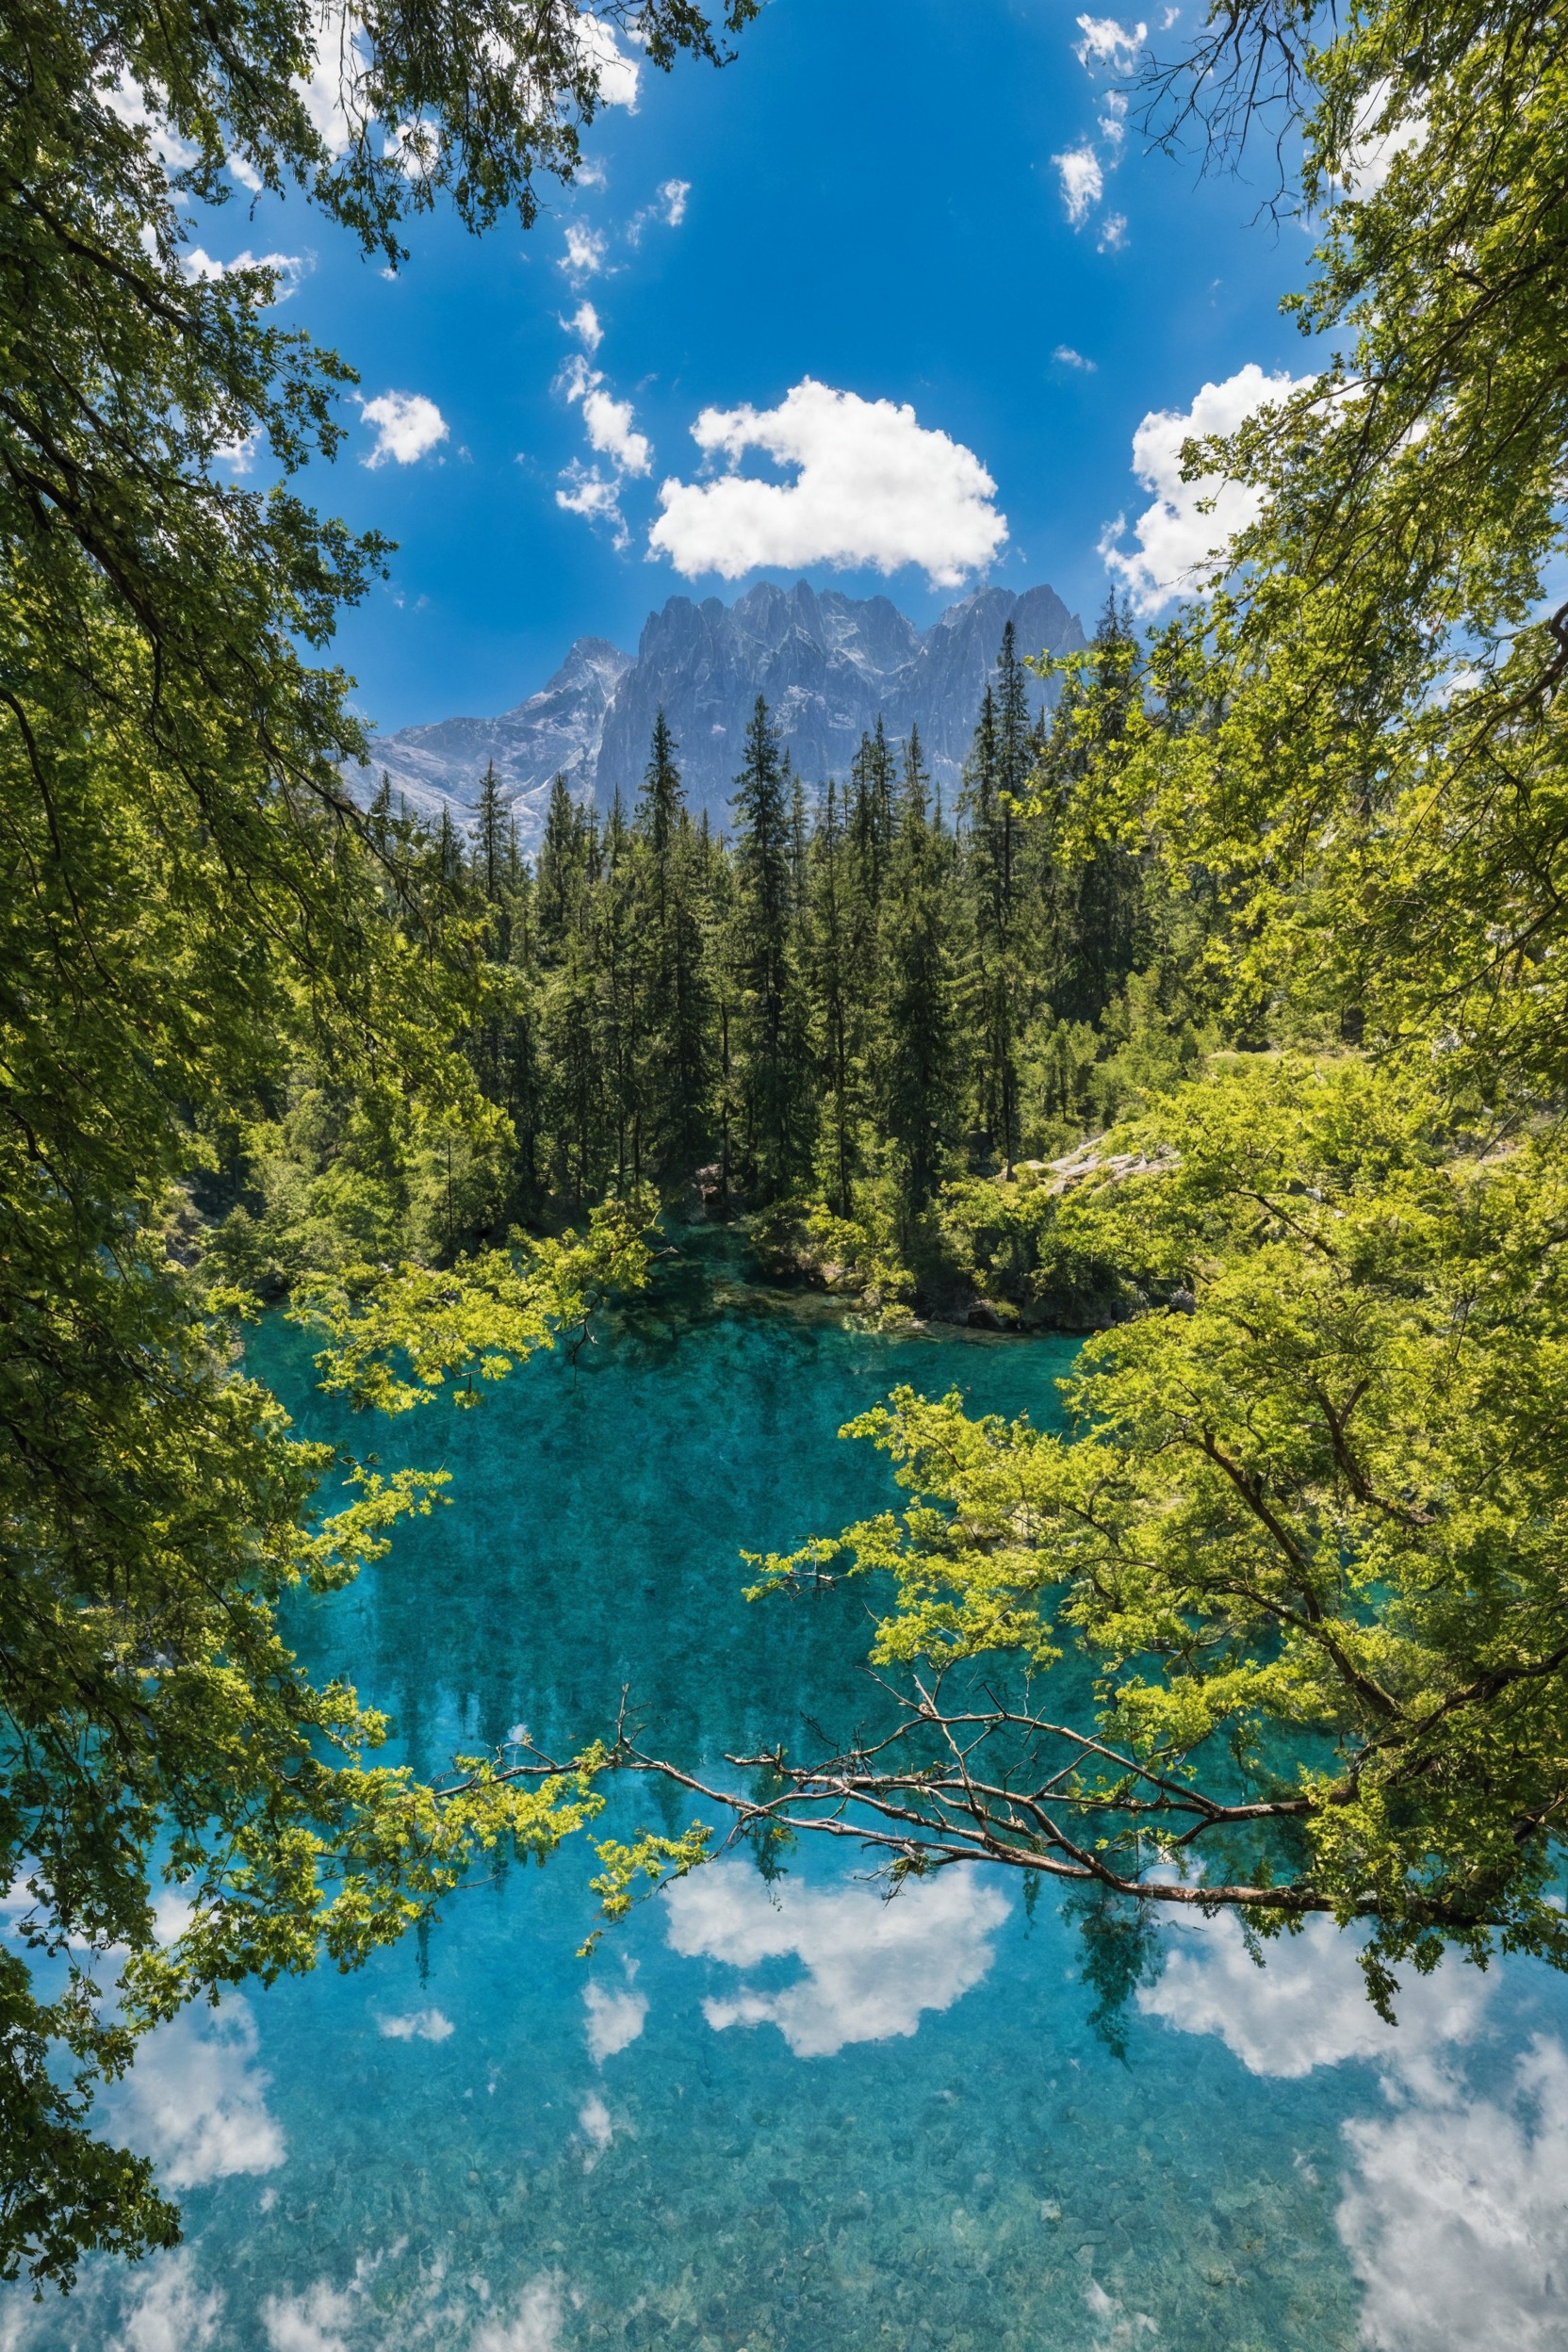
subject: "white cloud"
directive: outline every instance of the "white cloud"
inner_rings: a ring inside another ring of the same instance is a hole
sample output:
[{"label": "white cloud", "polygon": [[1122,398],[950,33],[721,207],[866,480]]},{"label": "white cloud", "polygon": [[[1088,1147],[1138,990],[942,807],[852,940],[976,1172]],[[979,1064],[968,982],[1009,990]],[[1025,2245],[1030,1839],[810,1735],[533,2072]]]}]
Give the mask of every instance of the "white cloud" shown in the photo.
[{"label": "white cloud", "polygon": [[405,178],[415,182],[425,178],[435,169],[440,157],[440,136],[438,126],[429,121],[415,119],[393,126],[384,141],[383,152],[384,159],[394,162]]},{"label": "white cloud", "polygon": [[1371,86],[1357,113],[1344,159],[1344,186],[1347,193],[1360,201],[1372,198],[1383,189],[1397,155],[1422,147],[1429,128],[1424,111],[1417,107],[1380,128],[1396,85],[1386,76]]},{"label": "white cloud", "polygon": [[733,468],[749,448],[799,470],[791,483],[757,481],[733,471],[713,482],[663,482],[659,494],[662,514],[649,535],[650,553],[668,557],[688,578],[709,571],[732,580],[760,565],[866,565],[889,574],[906,563],[923,566],[933,586],[954,586],[991,559],[1008,533],[992,502],[996,484],[973,453],[940,432],[921,427],[912,407],[841,392],[807,377],[774,409],[703,410],[691,432],[704,454],[725,456]]},{"label": "white cloud", "polygon": [[875,1886],[854,1883],[825,1889],[784,1883],[771,1890],[747,1864],[734,1861],[708,1866],[668,1890],[668,1941],[682,1955],[706,1955],[743,1970],[792,1953],[806,1973],[778,1992],[743,1985],[731,1996],[705,2000],[703,2012],[713,2030],[772,2023],[797,2057],[831,2055],[847,2044],[913,2035],[924,2010],[945,2011],[987,1974],[994,1958],[989,1937],[1010,1913],[1010,1902],[991,1876],[959,1866],[906,1883],[890,1901]]},{"label": "white cloud", "polygon": [[279,280],[276,300],[286,301],[298,287],[307,267],[301,256],[273,252],[257,255],[244,249],[227,265],[210,254],[199,244],[181,256],[181,267],[188,284],[215,284],[235,273],[260,269],[273,272]]},{"label": "white cloud", "polygon": [[1099,130],[1113,148],[1119,148],[1126,136],[1126,120],[1129,103],[1126,93],[1120,90],[1114,90],[1105,93],[1103,103],[1105,110],[1099,118]]},{"label": "white cloud", "polygon": [[98,95],[108,109],[127,129],[144,131],[155,155],[170,172],[188,167],[196,162],[199,151],[183,141],[169,126],[156,93],[150,94],[132,75],[122,71],[114,82],[99,86]]},{"label": "white cloud", "polygon": [[1126,217],[1119,212],[1107,216],[1101,226],[1097,239],[1097,250],[1101,252],[1118,252],[1125,249],[1127,225]]},{"label": "white cloud", "polygon": [[349,2352],[343,2330],[351,2326],[355,2315],[353,2301],[349,2294],[336,2292],[324,2281],[318,2281],[300,2295],[268,2296],[259,2307],[270,2352]]},{"label": "white cloud", "polygon": [[622,472],[641,476],[650,472],[652,450],[648,438],[634,430],[632,403],[613,398],[604,387],[604,379],[579,353],[569,361],[562,378],[567,401],[581,404],[586,433],[591,449],[611,459]]},{"label": "white cloud", "polygon": [[1059,364],[1083,372],[1098,372],[1098,364],[1070,346],[1062,344],[1054,348],[1053,358]]},{"label": "white cloud", "polygon": [[1293,379],[1282,372],[1267,375],[1253,362],[1219,384],[1205,384],[1186,412],[1160,411],[1147,414],[1133,436],[1133,468],[1140,482],[1156,497],[1131,526],[1137,545],[1130,553],[1116,545],[1127,527],[1121,517],[1102,536],[1099,548],[1113,577],[1121,581],[1139,613],[1152,614],[1175,595],[1192,592],[1235,534],[1255,520],[1260,509],[1260,496],[1249,486],[1213,475],[1183,482],[1181,450],[1188,439],[1231,433],[1265,404],[1281,401],[1312,379]]},{"label": "white cloud", "polygon": [[691,185],[688,181],[673,178],[661,184],[656,193],[656,201],[634,214],[628,224],[626,235],[633,246],[640,242],[645,227],[658,223],[673,228],[680,225],[685,216]]},{"label": "white cloud", "polygon": [[1400,2106],[1389,2119],[1356,2120],[1344,2128],[1358,2166],[1335,2215],[1340,2234],[1365,2292],[1361,2319],[1362,2342],[1380,2352],[1471,2352],[1471,2347],[1508,2347],[1508,2352],[1556,2352],[1564,2341],[1564,2289],[1568,2280],[1568,2054],[1556,2040],[1535,2039],[1518,2063],[1513,2082],[1503,2099],[1461,2099],[1450,2087]]},{"label": "white cloud", "polygon": [[243,1997],[231,1994],[220,2011],[187,2011],[155,2031],[140,2044],[134,2066],[109,2097],[117,2126],[136,2150],[153,2156],[167,2184],[181,2190],[237,2174],[270,2171],[285,2161],[284,2136],[265,2103],[268,2076],[256,2064],[258,2038],[253,2015]]},{"label": "white cloud", "polygon": [[577,336],[590,353],[596,351],[603,337],[603,331],[596,310],[592,302],[584,299],[569,319],[563,319],[561,323],[564,331]]},{"label": "white cloud", "polygon": [[439,2009],[433,2007],[410,2013],[381,2018],[378,2029],[384,2037],[400,2040],[423,2040],[438,2043],[449,2037],[455,2031],[453,2024]]},{"label": "white cloud", "polygon": [[1088,70],[1102,66],[1115,71],[1124,71],[1130,68],[1148,38],[1148,25],[1140,22],[1131,30],[1111,18],[1095,18],[1084,13],[1075,19],[1083,39],[1075,45],[1074,52],[1080,62]]},{"label": "white cloud", "polygon": [[308,77],[295,77],[292,85],[330,157],[339,159],[365,126],[365,119],[354,102],[353,86],[359,67],[357,44],[360,28],[357,17],[338,0],[321,0],[312,72]]},{"label": "white cloud", "polygon": [[613,547],[622,551],[629,543],[629,536],[619,502],[620,476],[604,477],[596,466],[589,466],[576,461],[562,471],[562,486],[555,493],[558,507],[610,528]]},{"label": "white cloud", "polygon": [[204,2352],[215,2344],[225,2302],[220,2291],[201,2292],[194,2282],[194,2255],[184,2246],[171,2254],[154,2257],[144,2277],[135,2282],[132,2298],[122,2313],[119,2332],[106,2339],[105,2352]]},{"label": "white cloud", "polygon": [[648,2008],[647,1998],[629,1987],[623,1991],[608,1989],[595,1978],[584,1986],[583,2001],[588,2014],[585,2031],[590,2053],[596,2066],[628,2047],[643,2034]]},{"label": "white cloud", "polygon": [[598,94],[602,104],[636,110],[641,70],[636,60],[626,56],[617,43],[613,28],[601,20],[584,12],[579,15],[578,23],[580,42],[597,77]]},{"label": "white cloud", "polygon": [[1412,2074],[1436,2051],[1470,2038],[1478,2025],[1492,1982],[1473,1968],[1447,1962],[1429,1977],[1408,1973],[1396,2004],[1398,2024],[1391,2029],[1372,2008],[1353,1941],[1326,1917],[1310,1919],[1298,1936],[1284,1936],[1265,1946],[1265,1966],[1253,1962],[1235,1917],[1224,1912],[1210,1921],[1171,1930],[1162,1976],[1137,1993],[1138,2008],[1184,2033],[1217,2034],[1251,2074],[1290,2080],[1351,2058],[1396,2065]]},{"label": "white cloud", "polygon": [[473,2336],[469,2352],[559,2352],[563,2316],[563,2298],[559,2282],[546,2277],[531,2281],[512,2319],[486,2324]]},{"label": "white cloud", "polygon": [[1070,222],[1075,227],[1081,226],[1094,205],[1100,202],[1103,192],[1103,173],[1098,155],[1093,146],[1086,141],[1078,147],[1054,155],[1053,159],[1058,169],[1063,201]]},{"label": "white cloud", "polygon": [[565,253],[557,265],[577,283],[588,276],[601,272],[606,265],[607,241],[602,233],[594,230],[580,222],[567,222],[564,230]]},{"label": "white cloud", "polygon": [[412,464],[449,438],[449,429],[436,404],[422,395],[391,391],[361,403],[364,419],[377,430],[376,445],[362,462],[373,469],[390,461],[402,465]]}]

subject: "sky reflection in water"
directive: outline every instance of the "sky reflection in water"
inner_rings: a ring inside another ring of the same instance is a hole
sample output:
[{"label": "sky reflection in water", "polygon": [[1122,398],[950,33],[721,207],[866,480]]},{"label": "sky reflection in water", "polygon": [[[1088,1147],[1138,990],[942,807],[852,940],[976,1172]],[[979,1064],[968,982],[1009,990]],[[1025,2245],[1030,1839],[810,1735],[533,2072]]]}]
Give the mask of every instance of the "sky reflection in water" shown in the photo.
[{"label": "sky reflection in water", "polygon": [[[186,2203],[188,2245],[131,2274],[95,2269],[68,2305],[0,2292],[1,2352],[564,2352],[670,2345],[696,2352],[1248,2352],[1546,2351],[1568,2344],[1568,1988],[1531,1965],[1409,1982],[1392,2032],[1366,2006],[1352,1951],[1319,1921],[1254,1965],[1233,1920],[1167,1928],[1162,1972],[1133,1994],[1122,2062],[1092,2029],[1082,1942],[1044,1897],[1031,1920],[1016,1883],[970,1868],[911,1884],[889,1905],[842,1848],[799,1849],[771,1885],[743,1852],[647,1904],[585,1964],[572,1956],[594,1914],[582,1853],[466,1895],[433,1932],[348,1979],[326,1973],[186,2017],[153,2038],[115,2103],[118,2129],[158,2158]],[[268,1367],[314,1429],[455,1471],[456,1508],[414,1530],[356,1591],[302,1609],[291,1635],[318,1672],[349,1662],[423,1770],[522,1721],[561,1748],[607,1722],[627,1682],[650,1734],[693,1759],[801,1732],[802,1708],[840,1735],[879,1704],[854,1669],[865,1647],[864,1593],[748,1610],[739,1600],[738,1547],[783,1545],[886,1498],[881,1462],[832,1440],[839,1422],[897,1380],[969,1390],[973,1408],[1050,1414],[1065,1348],[953,1336],[889,1343],[789,1312],[705,1313],[666,1295],[581,1367],[537,1364],[477,1413],[367,1433],[308,1401],[303,1350],[274,1336]],[[684,1825],[690,1807],[645,1785],[618,1799],[613,1827]]]}]

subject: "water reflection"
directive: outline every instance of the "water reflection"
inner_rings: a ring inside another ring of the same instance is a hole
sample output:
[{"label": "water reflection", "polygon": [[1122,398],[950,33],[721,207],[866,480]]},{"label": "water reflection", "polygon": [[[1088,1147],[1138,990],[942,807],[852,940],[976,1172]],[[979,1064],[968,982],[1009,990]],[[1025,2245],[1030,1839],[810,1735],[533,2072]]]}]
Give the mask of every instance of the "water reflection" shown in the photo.
[{"label": "water reflection", "polygon": [[1396,1999],[1397,2027],[1380,2020],[1368,2003],[1353,1941],[1326,1919],[1310,1920],[1299,1935],[1266,1945],[1260,1966],[1232,1915],[1169,1931],[1161,1977],[1136,1994],[1139,2009],[1184,2034],[1217,2035],[1251,2074],[1291,2080],[1358,2059],[1377,2067],[1384,2113],[1347,2116],[1340,2128],[1347,2165],[1334,2223],[1364,2292],[1360,2339],[1380,2352],[1558,2352],[1568,2340],[1568,2053],[1556,2036],[1536,2034],[1490,2093],[1472,2081],[1469,2061],[1494,2053],[1472,2049],[1483,2033],[1496,1980],[1448,1956],[1430,1978],[1408,1972]]},{"label": "water reflection", "polygon": [[[1529,1963],[1407,1984],[1394,2034],[1367,2008],[1351,1950],[1319,1923],[1252,1965],[1233,1921],[1156,1931],[1163,1975],[1114,1917],[1092,1948],[1044,1889],[1031,1919],[1011,1879],[960,1870],[908,1884],[891,1905],[834,1849],[802,1840],[772,1890],[748,1861],[728,1858],[639,1909],[583,1963],[573,1957],[595,1920],[584,1849],[453,1899],[440,1926],[344,1979],[330,1968],[188,2019],[151,2045],[123,2094],[123,2129],[181,2170],[189,2244],[134,2271],[94,2263],[69,2306],[0,2290],[2,2352],[1562,2352],[1568,1985]],[[352,1672],[367,1701],[395,1713],[403,1752],[429,1767],[523,1723],[558,1746],[603,1724],[629,1678],[650,1736],[694,1760],[797,1733],[808,1708],[832,1738],[865,1710],[863,1588],[777,1609],[743,1605],[739,1545],[781,1546],[892,1499],[884,1461],[832,1432],[895,1380],[971,1388],[974,1409],[1049,1413],[1061,1350],[956,1338],[895,1343],[759,1315],[678,1318],[527,1374],[476,1413],[381,1431],[309,1407],[314,1429],[454,1471],[456,1508],[418,1526],[354,1591],[302,1608],[294,1629],[312,1670]],[[605,1831],[685,1827],[685,1798],[661,1821],[643,1785],[613,1794]]]},{"label": "water reflection", "polygon": [[709,1867],[669,1889],[668,1941],[683,1956],[705,1955],[739,1970],[753,1970],[771,1959],[797,1958],[805,1973],[776,1990],[750,1984],[703,2000],[703,2014],[714,2031],[767,2023],[776,2026],[795,2057],[830,2056],[847,2045],[914,2034],[924,2011],[944,2012],[988,1974],[995,1955],[989,1939],[1012,1907],[996,1876],[963,1865],[906,1883],[893,1896],[867,1883],[824,1887],[763,1881],[752,1867],[731,1860]]},{"label": "water reflection", "polygon": [[242,1995],[229,1994],[220,2010],[191,2009],[153,2032],[139,2047],[134,2067],[106,2100],[106,2122],[138,2152],[154,2157],[168,2186],[179,2191],[236,2175],[267,2173],[284,2164],[285,2138],[266,2101],[270,2076],[258,2064],[258,2033],[253,2010]]},{"label": "water reflection", "polygon": [[1558,2039],[1537,2035],[1517,2062],[1499,2098],[1466,2096],[1457,2082],[1395,2098],[1391,2115],[1348,2120],[1344,2133],[1355,2164],[1336,2216],[1339,2232],[1366,2292],[1362,2313],[1363,2341],[1381,2352],[1458,2352],[1493,2345],[1505,2352],[1559,2352],[1568,2339],[1568,2053]]},{"label": "water reflection", "polygon": [[1310,1918],[1298,1936],[1283,1936],[1262,1946],[1262,1962],[1250,1953],[1238,1919],[1226,1913],[1169,1930],[1160,1976],[1136,1993],[1139,2009],[1187,2034],[1216,2034],[1251,2073],[1290,2079],[1351,2059],[1371,2059],[1410,2072],[1436,2050],[1469,2038],[1476,2032],[1494,1981],[1450,1957],[1430,1977],[1406,1971],[1396,2003],[1397,2025],[1390,2027],[1372,2009],[1354,1943],[1327,1918]]}]

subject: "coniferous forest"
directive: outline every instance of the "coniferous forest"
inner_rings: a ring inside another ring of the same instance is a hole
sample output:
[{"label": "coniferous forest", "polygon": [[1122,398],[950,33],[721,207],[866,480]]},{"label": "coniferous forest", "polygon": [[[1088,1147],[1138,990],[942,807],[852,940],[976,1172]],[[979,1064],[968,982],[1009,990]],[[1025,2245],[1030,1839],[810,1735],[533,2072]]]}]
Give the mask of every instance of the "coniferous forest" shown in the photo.
[{"label": "coniferous forest", "polygon": [[415,1167],[388,1155],[319,1069],[293,1070],[272,1114],[239,1133],[200,1205],[222,1220],[211,1249],[232,1274],[272,1292],[335,1257],[455,1253],[572,1221],[607,1198],[740,1223],[776,1273],[825,1281],[891,1314],[916,1298],[958,1312],[1078,1320],[1098,1302],[1041,1270],[1026,1211],[1042,1167],[1188,1070],[1220,1037],[1203,971],[1205,895],[1109,839],[1086,855],[1065,838],[1068,786],[1083,758],[1082,712],[1139,694],[1139,640],[1111,602],[1089,652],[1065,664],[1053,711],[1030,719],[1024,651],[1008,624],[954,808],[932,792],[918,740],[867,734],[846,779],[809,779],[793,771],[760,697],[723,834],[686,810],[677,743],[660,716],[643,774],[600,812],[556,780],[537,857],[523,857],[490,771],[471,832],[421,829],[383,782],[368,826],[390,876],[385,911],[395,923],[405,893],[430,921],[464,937],[483,1006],[462,1043],[483,1100],[505,1119],[444,1135]]}]

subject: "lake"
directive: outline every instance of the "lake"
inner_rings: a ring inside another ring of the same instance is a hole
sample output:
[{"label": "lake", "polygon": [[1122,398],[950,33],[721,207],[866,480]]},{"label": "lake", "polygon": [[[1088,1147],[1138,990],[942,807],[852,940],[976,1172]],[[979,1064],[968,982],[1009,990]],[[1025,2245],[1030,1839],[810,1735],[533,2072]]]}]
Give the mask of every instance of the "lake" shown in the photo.
[{"label": "lake", "polygon": [[[1441,1970],[1404,1988],[1396,2032],[1369,2010],[1350,1947],[1320,1921],[1254,1963],[1233,1920],[1166,1925],[1119,2007],[1049,1886],[1031,1908],[1014,1874],[966,1868],[910,1884],[890,1903],[853,1848],[805,1839],[770,1880],[745,1847],[642,1906],[585,1961],[573,1956],[595,1917],[586,1844],[452,1898],[437,1926],[349,1978],[332,1972],[233,1998],[159,2032],[111,2104],[114,2128],[156,2158],[185,2204],[187,2245],[131,2272],[92,2265],[69,2302],[0,2295],[5,2352],[566,2352],[653,2346],[701,2352],[1329,2352],[1364,2344],[1400,2352],[1568,2345],[1568,1985],[1535,1964]],[[351,1591],[295,1608],[289,1634],[314,1672],[344,1671],[397,1721],[397,1752],[426,1772],[523,1723],[554,1753],[611,1724],[625,1686],[648,1744],[722,1771],[725,1752],[871,1722],[886,1703],[865,1678],[867,1590],[746,1606],[739,1549],[786,1546],[893,1497],[884,1459],[834,1431],[897,1380],[1047,1422],[1072,1344],[945,1331],[890,1338],[852,1329],[825,1302],[768,1300],[691,1266],[664,1270],[648,1300],[573,1363],[542,1357],[467,1414],[436,1408],[377,1428],[315,1397],[300,1335],[270,1330],[255,1353],[305,1429],[453,1472],[452,1498]],[[643,1782],[617,1793],[608,1826],[680,1829],[693,1815],[682,1792]]]}]

